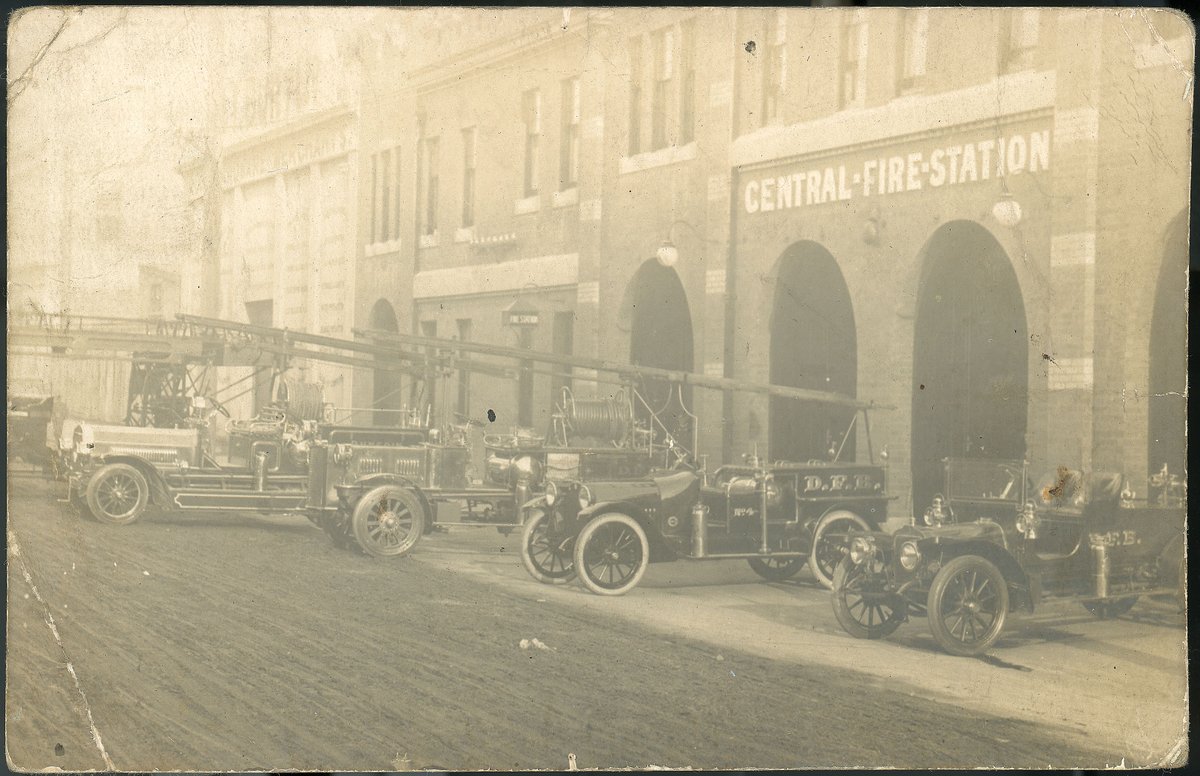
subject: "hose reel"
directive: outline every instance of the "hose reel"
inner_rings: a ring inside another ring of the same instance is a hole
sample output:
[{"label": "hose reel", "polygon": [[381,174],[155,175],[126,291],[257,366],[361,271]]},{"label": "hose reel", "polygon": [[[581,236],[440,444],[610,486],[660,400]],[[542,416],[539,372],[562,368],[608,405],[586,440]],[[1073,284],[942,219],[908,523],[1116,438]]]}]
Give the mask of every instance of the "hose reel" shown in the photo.
[{"label": "hose reel", "polygon": [[611,396],[597,399],[577,399],[568,386],[563,388],[563,399],[554,420],[559,427],[559,436],[565,444],[570,437],[582,437],[608,440],[617,446],[623,446],[629,439],[633,426],[633,409],[625,390],[621,389]]}]

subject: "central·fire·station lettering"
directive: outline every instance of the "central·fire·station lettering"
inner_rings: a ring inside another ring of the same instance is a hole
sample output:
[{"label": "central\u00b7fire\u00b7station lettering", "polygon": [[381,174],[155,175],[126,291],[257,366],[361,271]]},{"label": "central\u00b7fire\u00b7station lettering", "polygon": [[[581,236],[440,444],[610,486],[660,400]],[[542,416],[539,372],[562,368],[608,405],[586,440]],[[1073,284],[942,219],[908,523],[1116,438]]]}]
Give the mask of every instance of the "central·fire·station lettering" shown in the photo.
[{"label": "central\u00b7fire\u00b7station lettering", "polygon": [[864,160],[860,166],[844,164],[749,180],[744,187],[744,208],[751,214],[840,201],[948,186],[1047,170],[1050,163],[1050,131],[1043,130],[936,148],[927,154],[920,151]]}]

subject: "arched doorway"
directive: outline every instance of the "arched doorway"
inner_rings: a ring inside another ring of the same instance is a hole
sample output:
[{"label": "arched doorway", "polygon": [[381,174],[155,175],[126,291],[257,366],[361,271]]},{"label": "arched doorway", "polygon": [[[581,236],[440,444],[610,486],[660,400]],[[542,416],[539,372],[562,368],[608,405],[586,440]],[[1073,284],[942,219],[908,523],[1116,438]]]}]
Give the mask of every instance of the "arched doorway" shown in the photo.
[{"label": "arched doorway", "polygon": [[[626,299],[630,332],[630,362],[637,365],[690,372],[694,367],[694,348],[691,315],[685,291],[675,270],[650,259],[642,265],[631,280]],[[660,380],[646,380],[642,386],[642,394],[672,435],[681,443],[690,447],[692,434],[690,419],[680,404],[680,398],[672,383]],[[691,410],[691,391],[689,386],[683,386],[683,403]]]},{"label": "arched doorway", "polygon": [[1186,321],[1185,294],[1188,262],[1187,223],[1185,216],[1181,215],[1175,219],[1168,231],[1163,264],[1158,277],[1150,334],[1149,353],[1148,444],[1148,472],[1153,475],[1167,466],[1169,472],[1183,476],[1186,468]]},{"label": "arched doorway", "polygon": [[[376,368],[373,377],[373,396],[372,407],[375,408],[374,425],[395,425],[399,419],[397,413],[386,410],[400,410],[402,402],[400,372]],[[376,330],[395,333],[399,331],[398,322],[392,305],[384,299],[379,299],[372,308],[369,321],[369,328]]]},{"label": "arched doorway", "polygon": [[995,238],[982,226],[965,220],[945,224],[931,237],[925,248],[917,302],[914,338],[911,433],[913,508],[919,514],[943,486],[943,459],[948,457],[1025,458],[1028,405],[1028,336],[1023,298],[1010,259]]},{"label": "arched doorway", "polygon": [[[778,261],[770,334],[770,382],[778,385],[833,392],[855,398],[857,390],[857,339],[852,302],[843,275],[831,253],[815,242],[800,242],[787,249]],[[772,397],[770,401],[770,458],[797,461],[829,458],[829,450],[841,448],[840,460],[854,461],[854,434],[846,434],[855,411],[819,403]]]}]

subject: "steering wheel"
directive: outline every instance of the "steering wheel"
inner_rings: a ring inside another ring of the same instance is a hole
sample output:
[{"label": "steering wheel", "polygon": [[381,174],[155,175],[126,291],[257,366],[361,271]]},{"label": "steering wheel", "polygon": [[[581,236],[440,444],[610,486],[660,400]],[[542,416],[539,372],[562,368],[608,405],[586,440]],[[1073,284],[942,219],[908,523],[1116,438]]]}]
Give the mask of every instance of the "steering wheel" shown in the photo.
[{"label": "steering wheel", "polygon": [[205,397],[208,402],[210,402],[214,410],[225,416],[227,419],[231,417],[230,413],[224,405],[214,397]]}]

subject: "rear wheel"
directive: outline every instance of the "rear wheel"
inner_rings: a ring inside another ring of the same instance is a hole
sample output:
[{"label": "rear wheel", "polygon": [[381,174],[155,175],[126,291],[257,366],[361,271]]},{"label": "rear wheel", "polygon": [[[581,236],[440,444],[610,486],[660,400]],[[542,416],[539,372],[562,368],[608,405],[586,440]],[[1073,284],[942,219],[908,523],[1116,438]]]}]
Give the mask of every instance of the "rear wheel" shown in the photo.
[{"label": "rear wheel", "polygon": [[862,517],[848,510],[834,510],[823,516],[817,524],[813,536],[813,543],[809,563],[812,574],[821,584],[828,588],[833,588],[833,575],[847,551],[849,533],[853,530],[870,531],[871,527]]},{"label": "rear wheel", "polygon": [[352,531],[355,540],[364,552],[375,557],[394,557],[406,554],[416,545],[422,535],[425,523],[425,514],[420,501],[411,491],[394,485],[383,485],[368,491],[355,506],[351,517]]},{"label": "rear wheel", "polygon": [[521,543],[521,557],[523,566],[535,580],[548,584],[564,584],[576,578],[570,543],[570,537],[559,535],[552,531],[551,513],[543,511],[535,511],[527,518],[523,529]]},{"label": "rear wheel", "polygon": [[935,639],[944,650],[954,655],[971,656],[983,653],[995,643],[1003,629],[1008,609],[1009,598],[1006,581],[997,567],[985,558],[968,555],[954,558],[944,565],[935,577],[929,591],[927,609],[930,627]]},{"label": "rear wheel", "polygon": [[886,578],[879,569],[868,568],[870,561],[860,564],[853,563],[847,556],[838,566],[833,575],[833,606],[835,617],[845,630],[856,638],[873,639],[883,638],[893,633],[907,617],[907,603],[897,595],[886,590]]},{"label": "rear wheel", "polygon": [[649,560],[649,544],[644,530],[632,517],[618,513],[608,513],[597,516],[587,523],[577,538],[573,556],[574,568],[584,586],[596,594],[613,596],[622,595],[636,586],[644,574]]},{"label": "rear wheel", "polygon": [[114,525],[125,525],[134,522],[144,514],[149,504],[149,487],[145,476],[136,468],[128,464],[114,463],[102,467],[94,473],[88,482],[86,490],[86,502],[90,512],[98,521]]},{"label": "rear wheel", "polygon": [[761,558],[749,558],[748,562],[751,568],[760,576],[769,581],[783,581],[791,578],[802,569],[808,559],[801,557],[780,558],[765,557]]},{"label": "rear wheel", "polygon": [[1138,601],[1138,595],[1120,598],[1113,598],[1090,601],[1084,601],[1082,604],[1086,610],[1099,619],[1115,619],[1127,613]]}]

